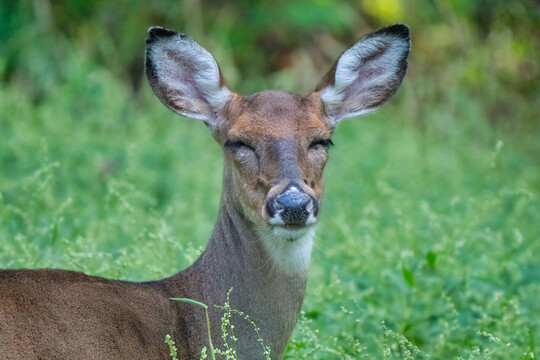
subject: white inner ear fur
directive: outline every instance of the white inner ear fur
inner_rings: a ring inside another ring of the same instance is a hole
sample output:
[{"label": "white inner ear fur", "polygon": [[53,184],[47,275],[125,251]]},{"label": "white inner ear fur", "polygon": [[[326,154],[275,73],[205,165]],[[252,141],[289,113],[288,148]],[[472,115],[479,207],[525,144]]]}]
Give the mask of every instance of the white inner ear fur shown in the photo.
[{"label": "white inner ear fur", "polygon": [[211,54],[189,37],[181,37],[180,34],[160,40],[149,49],[152,61],[158,80],[158,85],[167,87],[168,101],[164,103],[173,111],[185,116],[202,120],[211,125],[215,125],[216,112],[221,110],[230,97],[230,91],[224,86],[220,87],[220,77],[218,65]]},{"label": "white inner ear fur", "polygon": [[370,106],[371,101],[381,96],[382,92],[393,91],[388,87],[392,84],[400,83],[398,77],[400,62],[409,46],[408,41],[397,37],[387,35],[378,37],[367,38],[359,41],[339,58],[335,74],[334,86],[327,87],[321,93],[321,98],[329,111],[330,119],[333,125],[345,118],[366,114],[375,111],[379,106]]}]

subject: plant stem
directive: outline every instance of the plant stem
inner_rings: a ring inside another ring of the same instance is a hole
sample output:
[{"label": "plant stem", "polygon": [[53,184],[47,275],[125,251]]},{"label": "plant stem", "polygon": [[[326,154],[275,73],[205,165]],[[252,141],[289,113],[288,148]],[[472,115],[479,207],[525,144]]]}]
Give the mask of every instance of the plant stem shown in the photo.
[{"label": "plant stem", "polygon": [[209,321],[208,307],[207,305],[201,302],[192,299],[184,298],[169,298],[172,300],[190,303],[199,306],[203,307],[205,310],[208,334],[209,344],[212,360],[215,360],[215,354],[213,345],[211,337],[210,320]]},{"label": "plant stem", "polygon": [[208,307],[205,307],[206,318],[207,324],[208,333],[209,345],[212,358],[212,360],[215,360],[215,355],[211,337],[211,333],[209,317],[208,312]]}]

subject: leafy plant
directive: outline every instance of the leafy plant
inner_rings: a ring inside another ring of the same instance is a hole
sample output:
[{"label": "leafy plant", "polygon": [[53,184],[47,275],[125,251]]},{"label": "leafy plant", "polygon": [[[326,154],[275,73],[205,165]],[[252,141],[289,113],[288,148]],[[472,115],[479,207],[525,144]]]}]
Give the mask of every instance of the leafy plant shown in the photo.
[{"label": "leafy plant", "polygon": [[[237,315],[243,320],[252,325],[253,329],[256,333],[264,355],[265,359],[270,360],[271,349],[265,345],[260,335],[260,330],[257,326],[251,319],[248,314],[233,308],[230,305],[230,294],[234,288],[231,288],[227,294],[227,300],[223,306],[215,305],[214,306],[224,311],[221,321],[221,329],[224,349],[214,348],[211,337],[210,322],[208,312],[208,306],[205,304],[191,299],[183,298],[171,298],[171,300],[180,301],[193,304],[205,308],[206,321],[211,358],[214,360],[216,354],[223,356],[228,360],[237,360],[236,345],[238,340],[234,334],[234,326],[231,320],[233,314]],[[206,347],[203,347],[201,354],[201,359],[206,357]],[[173,356],[173,360],[176,360],[173,355],[173,348],[167,339],[166,341],[171,348],[171,356]],[[174,348],[174,354],[176,354],[176,348]],[[233,341],[230,345],[229,340]],[[169,340],[171,338],[167,334]]]}]

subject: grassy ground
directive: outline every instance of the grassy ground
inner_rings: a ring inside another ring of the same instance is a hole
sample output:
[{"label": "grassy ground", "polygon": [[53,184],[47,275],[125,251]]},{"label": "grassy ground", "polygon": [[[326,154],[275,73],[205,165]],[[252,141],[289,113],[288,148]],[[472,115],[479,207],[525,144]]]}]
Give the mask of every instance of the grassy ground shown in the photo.
[{"label": "grassy ground", "polygon": [[[483,93],[473,96],[452,88],[436,104],[418,103],[430,93],[420,78],[412,76],[389,104],[376,114],[342,123],[336,132],[326,175],[326,191],[302,317],[285,358],[290,359],[354,359],[362,357],[377,359],[533,359],[540,342],[540,134],[527,131],[503,131],[491,125],[483,107]],[[45,101],[36,104],[23,90],[3,84],[0,90],[0,268],[65,268],[107,277],[131,280],[147,280],[168,276],[189,265],[199,255],[209,238],[217,212],[221,183],[221,152],[202,123],[174,116],[146,88],[136,98],[108,72],[75,54],[67,56],[65,64],[66,82],[52,88]]]}]

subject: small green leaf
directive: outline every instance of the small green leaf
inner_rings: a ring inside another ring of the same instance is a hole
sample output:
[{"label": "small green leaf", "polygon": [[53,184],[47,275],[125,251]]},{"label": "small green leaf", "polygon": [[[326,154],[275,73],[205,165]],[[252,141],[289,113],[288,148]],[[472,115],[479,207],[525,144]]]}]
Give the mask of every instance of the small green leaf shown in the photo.
[{"label": "small green leaf", "polygon": [[186,298],[170,298],[170,300],[181,301],[181,302],[185,302],[197,305],[202,307],[206,309],[209,307],[206,304],[199,302],[198,301]]},{"label": "small green leaf", "polygon": [[429,267],[433,269],[435,266],[437,258],[437,254],[431,251],[426,254],[426,261]]},{"label": "small green leaf", "polygon": [[411,287],[415,286],[414,285],[414,277],[411,271],[408,269],[404,267],[402,267],[402,271],[403,277],[408,285]]}]

